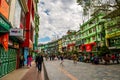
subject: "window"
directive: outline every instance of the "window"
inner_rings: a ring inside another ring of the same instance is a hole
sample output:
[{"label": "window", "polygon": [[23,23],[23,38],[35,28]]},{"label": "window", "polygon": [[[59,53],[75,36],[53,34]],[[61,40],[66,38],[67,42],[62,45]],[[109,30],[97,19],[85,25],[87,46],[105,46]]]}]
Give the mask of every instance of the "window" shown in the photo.
[{"label": "window", "polygon": [[92,30],[90,28],[89,33],[92,33]]},{"label": "window", "polygon": [[92,40],[95,40],[95,36],[94,37],[93,35]]},{"label": "window", "polygon": [[94,27],[93,29],[94,33],[96,31],[96,27]]}]

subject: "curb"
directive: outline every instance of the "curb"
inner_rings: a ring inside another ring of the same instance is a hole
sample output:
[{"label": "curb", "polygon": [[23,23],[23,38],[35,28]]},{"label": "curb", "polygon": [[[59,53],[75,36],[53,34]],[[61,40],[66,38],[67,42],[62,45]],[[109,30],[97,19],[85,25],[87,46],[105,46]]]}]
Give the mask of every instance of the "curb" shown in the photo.
[{"label": "curb", "polygon": [[44,73],[44,80],[49,80],[48,74],[44,63],[43,61],[43,65]]}]

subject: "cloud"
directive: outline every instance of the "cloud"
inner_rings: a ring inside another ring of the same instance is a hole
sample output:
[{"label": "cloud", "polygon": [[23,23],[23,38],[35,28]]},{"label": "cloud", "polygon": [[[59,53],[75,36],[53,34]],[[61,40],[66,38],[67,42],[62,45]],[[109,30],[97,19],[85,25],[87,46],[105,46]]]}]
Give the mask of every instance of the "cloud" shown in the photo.
[{"label": "cloud", "polygon": [[[49,41],[50,41],[54,39],[55,37],[59,37],[59,38],[66,34],[67,31],[71,29],[74,30],[79,30],[79,24],[82,23],[82,7],[78,5],[77,6],[76,0],[41,0],[39,4],[38,5],[38,10],[40,17],[40,23],[39,27],[40,29],[39,33],[39,37],[40,42],[39,43],[45,42],[45,41],[41,41],[40,39],[47,37],[49,37],[50,40]],[[47,42],[48,42],[47,40],[46,43]]]}]

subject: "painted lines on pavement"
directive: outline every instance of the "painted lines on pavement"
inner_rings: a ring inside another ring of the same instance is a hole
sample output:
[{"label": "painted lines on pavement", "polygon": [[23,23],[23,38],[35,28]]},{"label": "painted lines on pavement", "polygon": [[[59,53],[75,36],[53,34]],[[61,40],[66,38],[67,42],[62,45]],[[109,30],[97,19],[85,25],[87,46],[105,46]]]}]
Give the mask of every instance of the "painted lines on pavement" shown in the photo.
[{"label": "painted lines on pavement", "polygon": [[78,80],[76,77],[71,74],[66,70],[62,67],[57,66],[56,64],[52,63],[53,65],[57,67],[57,69],[61,71],[68,77],[72,80]]}]

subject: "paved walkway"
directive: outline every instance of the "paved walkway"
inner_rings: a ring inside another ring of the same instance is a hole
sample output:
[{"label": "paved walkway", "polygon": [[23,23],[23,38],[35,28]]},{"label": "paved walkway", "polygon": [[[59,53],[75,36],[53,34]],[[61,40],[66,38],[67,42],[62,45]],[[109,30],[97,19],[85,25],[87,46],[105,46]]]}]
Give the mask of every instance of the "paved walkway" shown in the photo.
[{"label": "paved walkway", "polygon": [[48,74],[49,80],[120,80],[120,64],[110,65],[94,65],[90,63],[85,63],[79,62],[76,64],[72,63],[74,62],[70,60],[64,60],[63,65],[64,66],[60,65],[60,61],[45,61],[45,64],[46,70]]},{"label": "paved walkway", "polygon": [[34,62],[32,64],[32,67],[28,68],[24,68],[18,69],[8,74],[0,79],[1,80],[44,80],[44,74],[43,76],[44,72],[42,69],[42,72],[38,72]]}]

